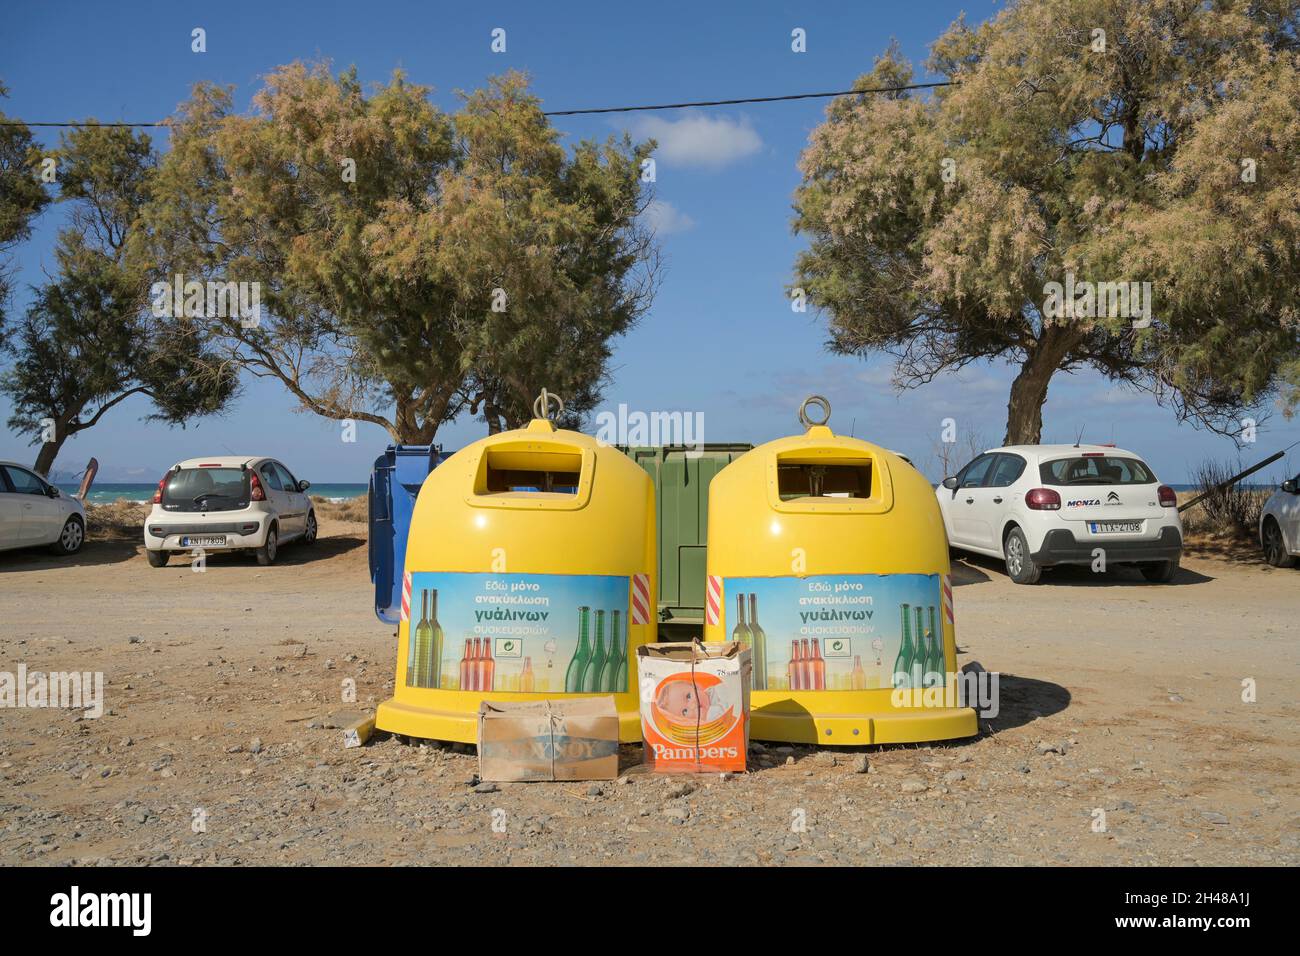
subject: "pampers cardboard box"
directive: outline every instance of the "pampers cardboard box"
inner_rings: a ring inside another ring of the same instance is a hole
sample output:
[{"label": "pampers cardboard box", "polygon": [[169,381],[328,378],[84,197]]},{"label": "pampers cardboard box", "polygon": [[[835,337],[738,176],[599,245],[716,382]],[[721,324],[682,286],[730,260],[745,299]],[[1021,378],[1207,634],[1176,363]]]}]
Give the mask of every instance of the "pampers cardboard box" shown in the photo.
[{"label": "pampers cardboard box", "polygon": [[659,772],[743,772],[746,768],[749,733],[751,672],[751,651],[742,642],[698,643],[663,643],[642,645],[637,652],[641,722],[646,762]]}]

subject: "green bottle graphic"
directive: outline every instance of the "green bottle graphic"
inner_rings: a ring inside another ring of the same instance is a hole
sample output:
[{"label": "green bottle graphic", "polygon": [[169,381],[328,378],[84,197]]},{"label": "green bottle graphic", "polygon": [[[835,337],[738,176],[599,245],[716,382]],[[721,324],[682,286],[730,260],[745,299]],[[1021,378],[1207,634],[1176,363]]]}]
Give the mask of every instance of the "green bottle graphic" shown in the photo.
[{"label": "green bottle graphic", "polygon": [[597,693],[602,691],[601,680],[606,660],[606,649],[604,643],[605,621],[606,610],[595,610],[594,652],[584,671],[582,683],[582,691],[588,693]]},{"label": "green bottle graphic", "polygon": [[430,597],[431,633],[430,662],[429,660],[430,687],[441,688],[441,671],[444,646],[444,633],[438,621],[437,613],[438,589],[432,589]]},{"label": "green bottle graphic", "polygon": [[901,605],[901,619],[902,633],[899,653],[893,666],[892,684],[893,688],[905,688],[909,687],[911,667],[914,653],[910,633],[910,626],[909,605],[905,603]]},{"label": "green bottle graphic", "polygon": [[566,672],[565,683],[565,693],[578,693],[582,692],[583,673],[590,659],[591,651],[589,640],[589,628],[590,608],[586,606],[579,606],[578,611],[579,618],[578,629],[578,646],[574,653]]},{"label": "green bottle graphic", "polygon": [[602,692],[609,693],[622,692],[625,688],[618,685],[618,673],[623,664],[625,649],[620,632],[620,610],[611,610],[610,615],[611,621],[609,635],[608,650],[598,689]]},{"label": "green bottle graphic", "polygon": [[613,634],[617,637],[620,657],[611,690],[616,693],[625,693],[628,688],[628,676],[629,654],[625,639],[621,636],[620,620],[621,612],[617,610],[612,611],[613,619]]},{"label": "green bottle graphic", "polygon": [[421,602],[422,610],[421,617],[415,629],[415,647],[416,667],[415,686],[425,688],[434,686],[431,682],[430,655],[433,638],[433,629],[428,618],[428,590],[421,590]]},{"label": "green bottle graphic", "polygon": [[758,621],[757,595],[752,593],[749,595],[750,609],[749,625],[752,653],[752,690],[767,690],[767,682],[766,634]]},{"label": "green bottle graphic", "polygon": [[737,593],[737,622],[731,634],[732,641],[750,645],[751,641],[750,630],[746,623],[745,604],[744,594]]},{"label": "green bottle graphic", "polygon": [[928,640],[928,653],[926,665],[926,686],[943,687],[947,679],[945,673],[946,668],[943,650],[943,641],[941,633],[936,626],[936,610],[934,606],[927,607],[929,629]]},{"label": "green bottle graphic", "polygon": [[926,645],[924,637],[923,610],[920,605],[913,608],[915,616],[915,628],[913,640],[914,652],[909,673],[910,681],[909,686],[914,689],[924,687],[925,666],[927,655]]}]

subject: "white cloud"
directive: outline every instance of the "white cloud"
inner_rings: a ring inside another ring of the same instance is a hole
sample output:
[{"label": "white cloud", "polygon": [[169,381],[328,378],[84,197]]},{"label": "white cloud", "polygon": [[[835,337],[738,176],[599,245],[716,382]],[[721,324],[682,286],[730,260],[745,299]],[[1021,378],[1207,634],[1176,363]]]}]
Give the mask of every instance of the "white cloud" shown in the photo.
[{"label": "white cloud", "polygon": [[633,134],[640,139],[652,138],[659,144],[654,157],[671,165],[694,166],[716,170],[757,153],[762,147],[762,140],[746,118],[732,119],[724,116],[713,117],[689,112],[681,120],[671,121],[656,117],[647,117],[634,123]]},{"label": "white cloud", "polygon": [[657,235],[662,236],[687,231],[693,228],[697,224],[690,216],[682,212],[670,203],[654,199],[647,207],[644,214],[651,230]]}]

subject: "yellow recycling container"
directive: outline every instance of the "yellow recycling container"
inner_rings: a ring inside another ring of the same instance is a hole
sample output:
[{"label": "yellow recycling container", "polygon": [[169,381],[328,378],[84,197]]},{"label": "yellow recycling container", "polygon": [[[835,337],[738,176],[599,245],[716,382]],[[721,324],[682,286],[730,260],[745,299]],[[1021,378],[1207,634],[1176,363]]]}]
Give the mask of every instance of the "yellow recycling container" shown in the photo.
[{"label": "yellow recycling container", "polygon": [[415,503],[406,552],[394,696],[377,708],[376,727],[392,733],[448,741],[475,742],[480,702],[534,700],[611,694],[618,712],[621,741],[640,740],[635,660],[638,646],[654,639],[656,602],[655,511],[653,484],[648,474],[616,448],[574,431],[558,430],[546,414],[555,397],[543,392],[535,407],[538,416],[527,427],[498,434],[470,444],[431,471]]},{"label": "yellow recycling container", "polygon": [[[947,541],[935,494],[927,480],[902,457],[869,442],[835,435],[827,426],[829,402],[814,395],[799,408],[807,433],[757,446],[715,475],[709,489],[705,642],[738,640],[751,646],[753,673],[751,738],[767,740],[844,745],[926,741],[976,735],[976,713],[958,702],[954,624]],[[808,414],[809,405],[821,405],[826,415],[816,422]]]}]

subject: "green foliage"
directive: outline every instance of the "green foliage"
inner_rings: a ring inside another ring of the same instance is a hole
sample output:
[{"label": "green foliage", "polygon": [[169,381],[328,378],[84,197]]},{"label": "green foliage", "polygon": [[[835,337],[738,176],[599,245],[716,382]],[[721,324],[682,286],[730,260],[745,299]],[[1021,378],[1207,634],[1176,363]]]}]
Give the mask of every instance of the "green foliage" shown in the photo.
[{"label": "green foliage", "polygon": [[655,249],[637,222],[645,203],[638,168],[649,147],[613,140],[564,148],[519,74],[506,75],[464,98],[463,109],[450,117],[431,105],[426,88],[409,84],[401,73],[366,97],[351,70],[334,77],[326,65],[294,63],[272,72],[248,116],[232,113],[228,91],[202,85],[182,108],[147,216],[140,250],[161,265],[161,273],[261,282],[265,317],[257,329],[209,319],[231,362],[280,380],[306,409],[326,417],[379,423],[398,441],[430,442],[440,425],[468,406],[496,427],[525,421],[534,396],[544,386],[560,393],[578,414],[594,405],[604,378],[611,338],[627,330],[650,303]]},{"label": "green foliage", "polygon": [[[11,275],[8,258],[11,249],[29,237],[31,222],[48,204],[50,197],[40,182],[36,163],[38,158],[35,143],[28,128],[21,124],[0,126],[0,345],[3,341],[5,308],[11,291]],[[0,97],[6,97],[9,91],[0,83]],[[8,122],[10,118],[0,111],[0,121]]]},{"label": "green foliage", "polygon": [[132,395],[143,394],[153,401],[152,419],[182,425],[194,416],[217,412],[234,393],[237,380],[232,370],[215,370],[200,331],[183,321],[155,318],[148,309],[147,273],[128,252],[129,240],[158,162],[147,137],[125,129],[88,126],[66,134],[57,153],[59,200],[70,204],[70,226],[60,232],[55,252],[58,269],[55,278],[35,291],[34,300],[12,330],[7,345],[14,362],[0,387],[14,404],[9,427],[33,434],[33,443],[41,440],[41,419],[55,422],[55,441],[43,443],[35,467],[46,474],[66,438],[97,423],[108,410]]},{"label": "green foliage", "polygon": [[[836,100],[802,158],[794,227],[811,241],[796,263],[796,282],[830,318],[830,349],[855,355],[880,350],[896,357],[899,383],[912,386],[977,359],[1004,358],[1021,366],[1010,402],[1007,441],[1037,441],[1051,374],[1084,366],[1155,394],[1198,423],[1232,432],[1239,412],[1279,392],[1294,407],[1300,382],[1300,296],[1294,278],[1300,270],[1300,82],[1295,0],[1022,0],[975,29],[959,20],[934,44],[929,69],[960,83],[924,100],[906,95]],[[1152,282],[1154,323],[1143,329],[1121,315],[1056,318],[1043,313],[1047,282],[1064,282],[1068,271],[1080,282]],[[912,75],[894,48],[859,83],[865,86],[898,84]],[[1244,175],[1243,159],[1253,162],[1254,182]]]}]

